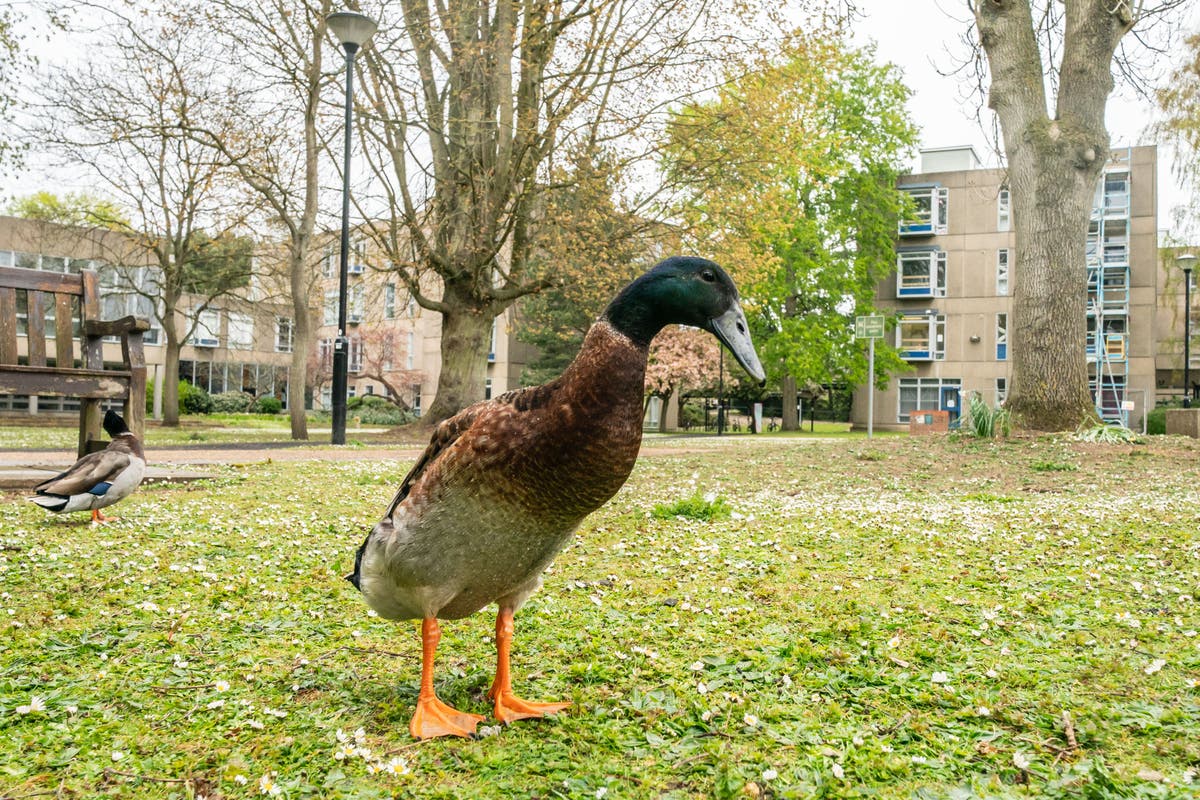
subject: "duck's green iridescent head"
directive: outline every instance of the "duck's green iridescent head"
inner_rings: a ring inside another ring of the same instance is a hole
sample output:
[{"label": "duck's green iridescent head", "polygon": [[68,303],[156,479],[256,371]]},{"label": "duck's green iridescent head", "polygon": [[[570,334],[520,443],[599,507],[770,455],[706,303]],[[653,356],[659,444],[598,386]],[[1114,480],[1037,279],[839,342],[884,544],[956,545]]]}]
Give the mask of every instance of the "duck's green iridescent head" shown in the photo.
[{"label": "duck's green iridescent head", "polygon": [[629,285],[611,302],[601,318],[639,344],[647,345],[662,328],[670,324],[690,325],[712,332],[730,351],[746,371],[759,382],[765,381],[765,374],[754,349],[735,285],[726,272],[714,262],[702,258],[677,256],[666,259]]}]

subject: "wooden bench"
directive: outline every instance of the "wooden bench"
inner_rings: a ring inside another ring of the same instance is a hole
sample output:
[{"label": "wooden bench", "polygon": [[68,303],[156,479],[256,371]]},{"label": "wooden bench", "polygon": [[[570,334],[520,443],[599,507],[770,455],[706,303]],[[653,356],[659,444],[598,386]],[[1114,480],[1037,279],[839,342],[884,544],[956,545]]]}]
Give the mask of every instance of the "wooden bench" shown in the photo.
[{"label": "wooden bench", "polygon": [[[126,425],[140,438],[144,435],[146,371],[143,348],[143,333],[149,329],[148,321],[131,316],[112,321],[101,321],[97,272],[86,270],[78,274],[63,274],[20,268],[0,267],[0,394],[80,398],[79,456],[105,447],[101,438],[102,402],[121,399]],[[120,338],[122,362],[112,368],[106,368],[103,358],[103,338],[113,336]],[[24,353],[19,346],[18,316],[20,295],[24,295],[27,320]],[[74,348],[76,319],[81,333],[77,355]],[[53,329],[47,332],[48,315],[53,311]],[[53,341],[53,353],[48,352],[48,332]]]}]

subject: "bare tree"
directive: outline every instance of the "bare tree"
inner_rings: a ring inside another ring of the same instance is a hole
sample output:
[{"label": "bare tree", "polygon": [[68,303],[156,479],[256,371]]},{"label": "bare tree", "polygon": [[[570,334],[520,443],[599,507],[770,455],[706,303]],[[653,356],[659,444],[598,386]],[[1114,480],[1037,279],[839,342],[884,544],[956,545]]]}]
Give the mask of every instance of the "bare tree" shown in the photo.
[{"label": "bare tree", "polygon": [[1013,378],[1007,405],[1021,425],[1036,430],[1064,430],[1095,417],[1085,358],[1086,290],[1085,245],[1093,194],[1111,148],[1104,120],[1106,103],[1114,87],[1114,72],[1137,85],[1144,77],[1137,59],[1154,40],[1154,29],[1189,0],[1164,0],[1148,4],[1142,0],[968,0],[983,55],[975,60],[990,106],[999,120],[1009,172],[1019,265],[1015,277],[1012,353]]},{"label": "bare tree", "polygon": [[265,207],[269,226],[282,232],[283,278],[292,303],[294,344],[289,376],[289,407],[292,439],[308,439],[304,398],[315,334],[312,297],[319,278],[314,242],[320,195],[320,157],[326,141],[321,131],[321,92],[338,72],[339,58],[333,66],[324,65],[329,43],[325,18],[333,10],[330,0],[300,3],[283,0],[211,0],[203,10],[203,18],[222,47],[216,48],[223,56],[232,55],[241,79],[238,94],[230,103],[226,112],[250,123],[236,130],[191,126],[188,134],[219,152],[232,165]]},{"label": "bare tree", "polygon": [[360,117],[365,153],[382,193],[383,218],[373,223],[374,236],[417,303],[442,315],[441,365],[436,396],[424,419],[434,422],[483,397],[489,336],[494,318],[518,299],[554,283],[553,264],[542,267],[530,256],[535,244],[539,194],[549,187],[556,152],[620,145],[630,158],[650,158],[653,137],[670,102],[704,88],[703,77],[720,59],[737,56],[759,43],[743,4],[721,0],[540,0],[531,2],[398,0],[384,6],[380,30],[361,62],[365,72]]},{"label": "bare tree", "polygon": [[233,173],[209,150],[181,134],[182,128],[212,120],[226,101],[222,82],[195,57],[196,30],[186,24],[148,25],[143,17],[126,17],[110,10],[98,40],[91,46],[87,62],[58,67],[40,84],[41,99],[32,105],[37,118],[31,135],[66,167],[87,173],[129,216],[109,219],[108,227],[123,232],[123,237],[102,236],[109,270],[116,273],[111,289],[148,298],[140,307],[158,318],[165,338],[164,425],[178,425],[178,370],[180,349],[214,299],[247,285],[251,262],[247,246],[236,242],[236,234],[243,230],[248,209],[239,199]]}]

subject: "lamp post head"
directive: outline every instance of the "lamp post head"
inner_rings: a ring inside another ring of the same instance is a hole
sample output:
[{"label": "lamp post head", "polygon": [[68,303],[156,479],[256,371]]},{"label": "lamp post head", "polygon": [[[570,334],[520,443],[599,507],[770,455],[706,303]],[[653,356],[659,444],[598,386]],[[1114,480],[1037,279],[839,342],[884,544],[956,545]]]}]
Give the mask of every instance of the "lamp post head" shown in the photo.
[{"label": "lamp post head", "polygon": [[1195,265],[1197,258],[1196,254],[1184,253],[1176,256],[1176,263],[1185,274],[1185,275],[1189,274]]},{"label": "lamp post head", "polygon": [[361,13],[346,11],[330,13],[326,18],[327,25],[342,45],[348,54],[352,54],[368,41],[377,30],[378,22]]}]

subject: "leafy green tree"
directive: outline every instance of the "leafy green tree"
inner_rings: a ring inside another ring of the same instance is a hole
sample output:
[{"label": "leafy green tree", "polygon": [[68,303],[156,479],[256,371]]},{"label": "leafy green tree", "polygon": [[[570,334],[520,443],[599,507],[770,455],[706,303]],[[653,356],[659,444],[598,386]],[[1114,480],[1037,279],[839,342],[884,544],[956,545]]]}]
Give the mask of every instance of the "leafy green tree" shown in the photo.
[{"label": "leafy green tree", "polygon": [[129,228],[131,223],[117,205],[111,201],[82,192],[57,195],[49,191],[43,190],[12,200],[7,210],[12,216],[64,225],[96,227],[118,230]]},{"label": "leafy green tree", "polygon": [[[670,171],[689,177],[693,189],[682,211],[702,248],[736,270],[764,365],[784,394],[784,429],[794,429],[797,385],[863,382],[867,377],[862,345],[853,341],[852,316],[871,313],[877,283],[895,267],[894,238],[904,199],[894,186],[905,157],[910,153],[917,135],[903,108],[908,94],[893,66],[875,64],[870,49],[853,49],[835,37],[818,40],[796,34],[785,42],[778,53],[756,64],[721,90],[714,101],[688,105],[679,111],[672,124],[668,157]],[[893,348],[876,348],[878,375],[904,368]]]}]

